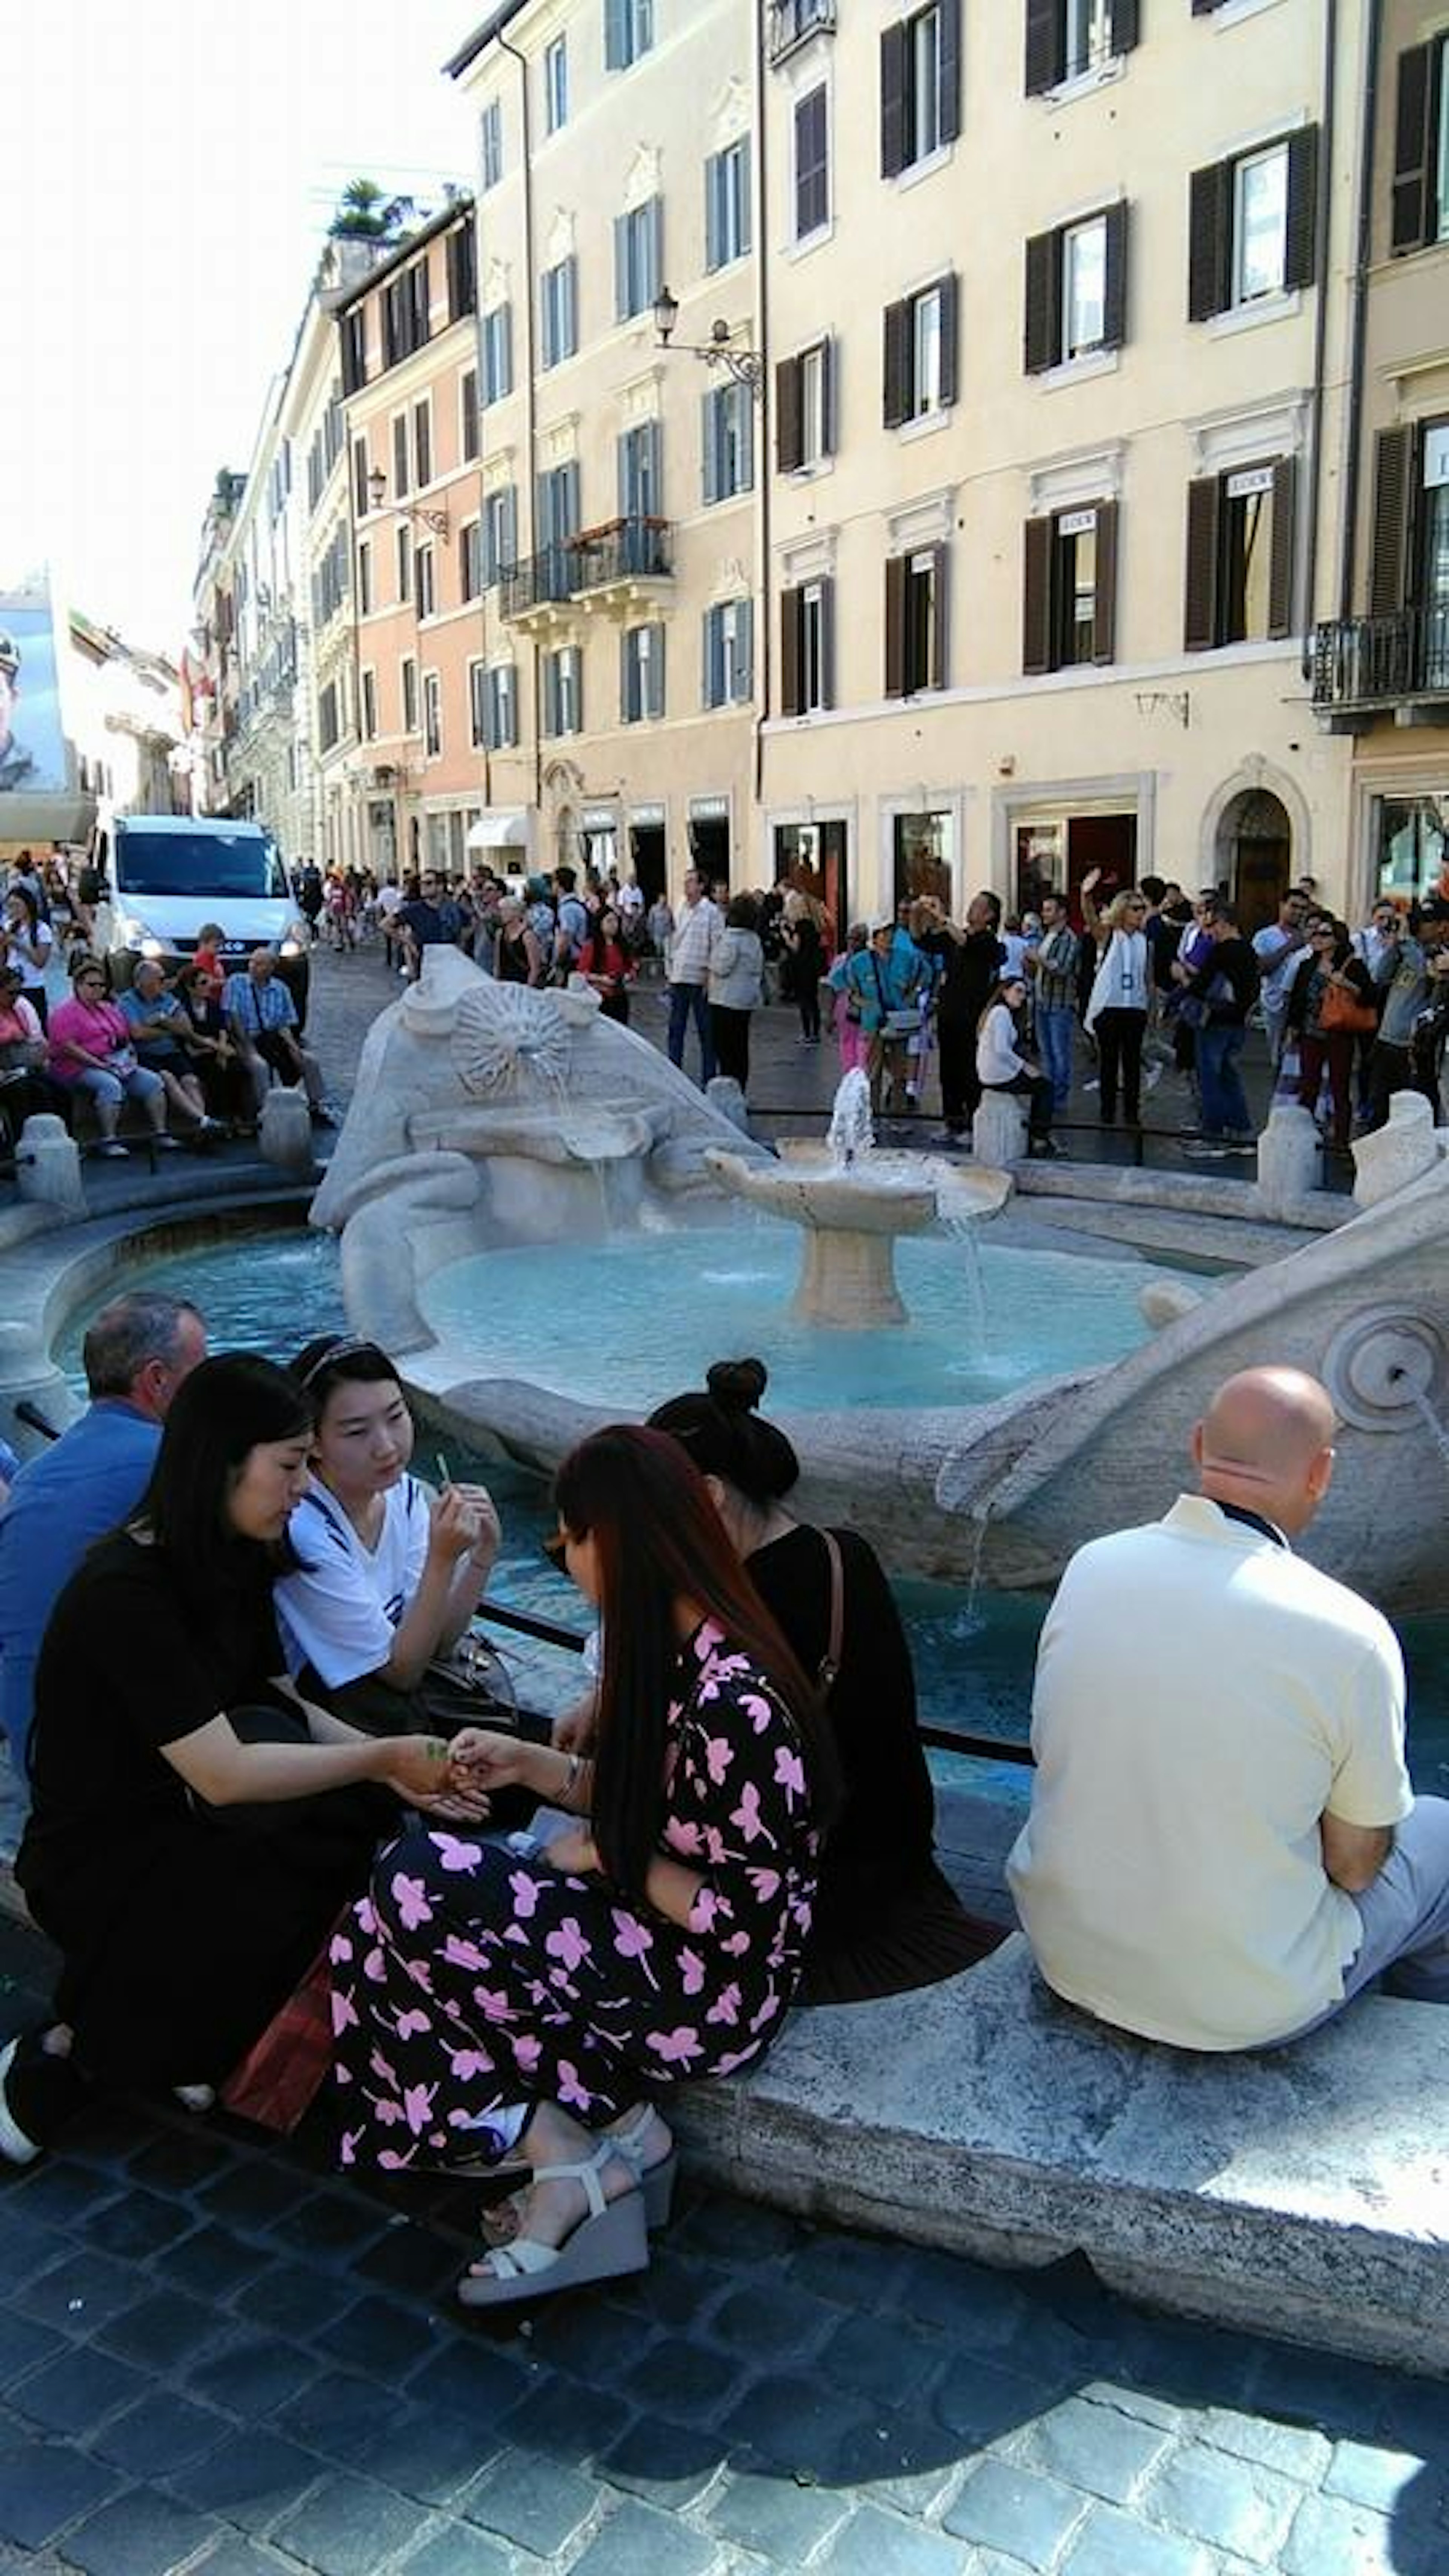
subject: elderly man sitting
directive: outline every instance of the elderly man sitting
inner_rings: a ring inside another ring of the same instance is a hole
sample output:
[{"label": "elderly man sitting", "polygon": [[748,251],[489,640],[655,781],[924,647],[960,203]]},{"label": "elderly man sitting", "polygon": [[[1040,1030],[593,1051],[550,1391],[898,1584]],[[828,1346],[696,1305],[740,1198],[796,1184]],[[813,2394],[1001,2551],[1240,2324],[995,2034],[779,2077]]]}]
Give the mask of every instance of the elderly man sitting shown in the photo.
[{"label": "elderly man sitting", "polygon": [[1332,1480],[1334,1415],[1324,1387],[1294,1369],[1258,1368],[1228,1380],[1191,1437],[1199,1492],[1181,1496],[1163,1521],[1092,1541],[1071,1559],[1041,1634],[1033,1704],[1033,1808],[1007,1865],[1019,1914],[1044,1979],[1059,1995],[1112,2025],[1188,2049],[1226,2051],[1270,2045],[1312,2029],[1397,1961],[1397,1991],[1449,2001],[1449,1801],[1414,1797],[1404,1765],[1404,1670],[1395,1634],[1377,1610],[1294,1554]]},{"label": "elderly man sitting", "polygon": [[130,987],[118,996],[118,1005],[129,1026],[139,1063],[159,1076],[171,1108],[200,1135],[212,1136],[220,1132],[218,1123],[208,1116],[202,1087],[182,1041],[191,1024],[178,997],[167,990],[163,967],[153,959],[138,960]]},{"label": "elderly man sitting", "polygon": [[253,949],[244,971],[233,972],[226,980],[222,996],[222,1011],[252,1085],[255,1114],[260,1119],[271,1070],[284,1084],[304,1086],[314,1125],[336,1125],[336,1118],[325,1102],[321,1070],[313,1053],[301,1042],[294,1003],[285,982],[275,974],[276,956],[270,946]]}]

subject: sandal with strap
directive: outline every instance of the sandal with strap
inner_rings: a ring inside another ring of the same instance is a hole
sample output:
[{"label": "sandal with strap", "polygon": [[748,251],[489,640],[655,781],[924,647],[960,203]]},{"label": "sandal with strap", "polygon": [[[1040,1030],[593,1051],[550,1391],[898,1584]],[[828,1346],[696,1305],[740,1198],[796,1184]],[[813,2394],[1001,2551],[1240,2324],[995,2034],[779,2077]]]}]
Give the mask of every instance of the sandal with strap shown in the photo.
[{"label": "sandal with strap", "polygon": [[534,2184],[574,2180],[584,2188],[589,2210],[558,2248],[524,2235],[486,2252],[481,2270],[469,2270],[458,2283],[457,2295],[462,2306],[477,2309],[510,2305],[646,2269],[650,2260],[642,2193],[636,2183],[612,2201],[604,2195],[600,2174],[615,2153],[612,2141],[604,2141],[590,2158],[534,2168]]},{"label": "sandal with strap", "polygon": [[[672,2142],[666,2156],[647,2166],[643,2160],[643,2142],[654,2114],[653,2105],[643,2102],[628,2116],[627,2124],[606,2132],[604,2142],[631,2170],[643,2196],[647,2232],[658,2232],[669,2224],[679,2166],[678,2153]],[[493,2247],[512,2241],[512,2231],[525,2193],[515,2192],[490,2204],[483,2212],[481,2224],[486,2241]],[[465,2173],[471,2178],[507,2178],[533,2174],[527,2160],[515,2156],[491,2165],[478,2161],[470,2168],[451,2167],[454,2176]]]}]

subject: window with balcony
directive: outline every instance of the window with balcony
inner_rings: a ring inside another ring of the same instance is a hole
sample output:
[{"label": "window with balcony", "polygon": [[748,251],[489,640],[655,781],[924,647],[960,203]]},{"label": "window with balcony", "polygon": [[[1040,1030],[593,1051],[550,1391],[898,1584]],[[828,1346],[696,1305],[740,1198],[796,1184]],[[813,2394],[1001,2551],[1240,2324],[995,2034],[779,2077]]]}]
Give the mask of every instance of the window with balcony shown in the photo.
[{"label": "window with balcony", "polygon": [[625,629],[621,638],[621,673],[620,720],[626,725],[663,717],[665,710],[665,628],[657,622]]},{"label": "window with balcony", "polygon": [[1101,502],[1027,520],[1024,531],[1023,620],[1023,672],[1029,675],[1085,664],[1111,662],[1114,652],[1117,504]]},{"label": "window with balcony", "polygon": [[482,402],[485,407],[505,398],[512,390],[511,305],[504,303],[489,310],[482,318]]},{"label": "window with balcony", "polygon": [[835,452],[833,341],[824,338],[798,354],[778,362],[775,373],[776,466],[781,473],[792,473],[812,470]]},{"label": "window with balcony", "polygon": [[741,137],[705,161],[706,269],[712,272],[747,255],[751,244],[751,157],[749,137]]},{"label": "window with balcony", "polygon": [[1268,301],[1314,283],[1318,135],[1310,125],[1277,142],[1193,171],[1190,186],[1188,318],[1201,321]]},{"label": "window with balcony", "polygon": [[1394,160],[1391,194],[1391,250],[1397,257],[1449,240],[1449,34],[1439,33],[1399,53],[1397,67]]},{"label": "window with balcony", "polygon": [[960,0],[932,0],[932,4],[882,30],[880,44],[881,175],[891,178],[929,158],[956,138],[960,130]]},{"label": "window with balcony", "polygon": [[702,651],[703,703],[709,709],[749,702],[753,691],[752,602],[744,598],[716,604],[704,613]]},{"label": "window with balcony", "polygon": [[885,309],[884,323],[883,372],[883,416],[885,427],[896,427],[946,411],[955,400],[957,387],[957,279],[952,275],[936,281]]},{"label": "window with balcony", "polygon": [[543,76],[545,132],[552,135],[567,124],[569,115],[568,45],[566,35],[560,34],[547,44],[544,56]]},{"label": "window with balcony", "polygon": [[1025,66],[1025,88],[1028,95],[1041,95],[1099,72],[1137,46],[1139,31],[1139,0],[1027,0]]},{"label": "window with balcony", "polygon": [[826,229],[830,223],[829,104],[827,88],[823,83],[795,103],[793,122],[793,236],[797,244]]},{"label": "window with balcony", "polygon": [[536,517],[539,544],[546,548],[565,547],[579,531],[581,517],[579,465],[575,459],[539,473],[536,489]]},{"label": "window with balcony", "polygon": [[1285,639],[1293,631],[1296,467],[1292,457],[1245,465],[1188,485],[1184,644],[1192,652],[1238,643]]},{"label": "window with balcony", "polygon": [[621,435],[617,443],[617,490],[619,515],[627,521],[638,522],[663,516],[662,453],[662,430],[659,421],[639,422]]},{"label": "window with balcony", "polygon": [[1449,692],[1449,419],[1391,426],[1377,434],[1369,586],[1370,633],[1364,640],[1367,658],[1360,661],[1361,695],[1382,702],[1392,697]]},{"label": "window with balcony", "polygon": [[663,201],[657,196],[616,216],[614,228],[615,262],[615,319],[622,322],[651,310],[663,281]]},{"label": "window with balcony", "polygon": [[541,283],[541,321],[542,365],[550,369],[576,354],[578,343],[577,297],[577,259],[572,254],[543,272]]},{"label": "window with balcony", "polygon": [[417,615],[421,619],[433,616],[436,612],[434,547],[429,543],[419,543],[416,548],[414,570]]},{"label": "window with balcony", "polygon": [[711,388],[702,398],[702,500],[708,505],[748,492],[753,486],[753,439],[754,407],[749,388],[742,383],[731,382]]},{"label": "window with balcony", "polygon": [[410,657],[405,657],[399,664],[400,698],[403,732],[414,735],[418,730],[418,679],[416,662]]},{"label": "window with balcony", "polygon": [[484,588],[496,586],[504,570],[511,568],[517,560],[517,497],[515,487],[510,485],[492,490],[484,496],[482,520],[482,571]]},{"label": "window with balcony", "polygon": [[768,52],[772,65],[777,65],[818,32],[832,32],[836,24],[836,0],[768,0]]},{"label": "window with balcony", "polygon": [[627,69],[650,51],[654,43],[654,0],[604,0],[605,69]]},{"label": "window with balcony", "polygon": [[781,712],[786,715],[801,715],[828,707],[832,703],[831,680],[833,581],[827,576],[783,590],[781,597]]},{"label": "window with balcony", "polygon": [[443,746],[441,681],[438,673],[430,671],[423,676],[423,731],[425,756],[430,759],[440,758]]},{"label": "window with balcony", "polygon": [[1128,214],[1125,202],[1118,202],[1101,213],[1028,239],[1025,248],[1024,365],[1027,373],[1043,373],[1082,357],[1121,346],[1125,339]]},{"label": "window with balcony", "polygon": [[582,730],[582,652],[578,646],[566,646],[545,655],[543,662],[543,734],[554,739],[579,734]]},{"label": "window with balcony", "polygon": [[485,105],[480,114],[480,173],[481,189],[485,192],[498,185],[504,174],[502,102],[494,98]]},{"label": "window with balcony", "polygon": [[885,567],[885,695],[899,697],[940,689],[946,685],[946,631],[947,557],[945,545],[940,544],[888,558]]}]

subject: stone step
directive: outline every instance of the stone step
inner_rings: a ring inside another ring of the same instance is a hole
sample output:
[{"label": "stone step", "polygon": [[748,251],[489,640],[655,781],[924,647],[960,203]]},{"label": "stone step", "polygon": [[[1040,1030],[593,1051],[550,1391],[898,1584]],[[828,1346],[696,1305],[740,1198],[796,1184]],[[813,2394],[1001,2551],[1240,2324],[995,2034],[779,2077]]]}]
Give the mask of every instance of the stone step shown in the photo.
[{"label": "stone step", "polygon": [[761,2069],[724,2084],[690,2088],[674,2113],[690,2164],[733,2191],[801,2213],[1010,2265],[1038,2266],[1080,2250],[1105,2283],[1154,2307],[1449,2378],[1449,2009],[1369,1996],[1292,2048],[1251,2056],[1186,2055],[1098,2029],[1049,1995],[1016,1933],[986,1962],[940,1987],[874,2004],[796,2013]]}]

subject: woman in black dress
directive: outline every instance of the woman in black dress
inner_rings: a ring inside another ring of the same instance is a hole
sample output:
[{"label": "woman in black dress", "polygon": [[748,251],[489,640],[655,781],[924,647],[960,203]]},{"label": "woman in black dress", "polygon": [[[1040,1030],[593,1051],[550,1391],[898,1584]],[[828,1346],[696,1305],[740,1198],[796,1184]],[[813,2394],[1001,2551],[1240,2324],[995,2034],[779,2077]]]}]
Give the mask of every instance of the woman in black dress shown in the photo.
[{"label": "woman in black dress", "polygon": [[[672,1433],[699,1467],[753,1582],[807,1672],[820,1679],[842,1773],[843,1799],[825,1845],[798,2001],[820,2004],[862,2000],[935,1983],[979,1959],[999,1943],[1000,1932],[966,1913],[934,1859],[934,1793],[917,1726],[915,1685],[908,1644],[883,1570],[868,1542],[848,1527],[825,1533],[783,1508],[801,1470],[791,1442],[755,1411],[768,1381],[763,1362],[747,1359],[711,1366],[706,1388],[671,1399],[650,1416],[651,1426]],[[829,1672],[836,1576],[833,1540],[839,1567],[840,1644],[833,1675]]]},{"label": "woman in black dress", "polygon": [[819,989],[828,963],[819,909],[806,894],[796,889],[786,897],[780,927],[787,958],[788,986],[800,1016],[802,1043],[819,1043],[821,1024]]},{"label": "woman in black dress", "polygon": [[313,1425],[294,1380],[262,1359],[236,1352],[200,1364],[174,1396],[153,1475],[133,1520],[95,1545],[58,1599],[37,1663],[31,1761],[33,1805],[15,1867],[34,1920],[62,1953],[53,2021],[0,2051],[0,2156],[29,2162],[95,2089],[211,2087],[244,2056],[306,1972],[345,1902],[365,1886],[375,1844],[397,1819],[394,1796],[451,1816],[481,1812],[476,1796],[449,1797],[446,1748],[416,1735],[373,1740],[299,1700],[287,1682],[272,1609],[272,1579],[289,1564],[287,1521],[307,1486]]}]

